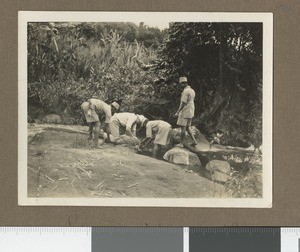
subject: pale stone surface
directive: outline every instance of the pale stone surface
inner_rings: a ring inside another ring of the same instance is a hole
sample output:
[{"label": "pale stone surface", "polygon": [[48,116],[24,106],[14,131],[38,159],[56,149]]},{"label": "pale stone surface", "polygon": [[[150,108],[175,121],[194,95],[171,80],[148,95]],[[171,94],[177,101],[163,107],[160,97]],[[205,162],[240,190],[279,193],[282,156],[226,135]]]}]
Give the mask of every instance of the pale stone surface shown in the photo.
[{"label": "pale stone surface", "polygon": [[62,119],[61,116],[60,116],[56,114],[49,114],[45,116],[44,116],[42,120],[43,123],[56,124],[60,124],[62,123]]},{"label": "pale stone surface", "polygon": [[220,182],[224,182],[224,183],[231,179],[231,177],[227,174],[222,173],[217,171],[215,171],[212,175],[212,179],[215,181]]},{"label": "pale stone surface", "polygon": [[163,157],[166,160],[172,163],[178,164],[182,164],[194,166],[200,166],[201,164],[201,163],[197,155],[183,148],[177,147],[175,147],[165,153]]},{"label": "pale stone surface", "polygon": [[207,162],[206,169],[207,170],[208,170],[213,172],[218,171],[222,173],[229,174],[231,170],[230,165],[228,162],[219,160],[213,160],[208,163]]}]

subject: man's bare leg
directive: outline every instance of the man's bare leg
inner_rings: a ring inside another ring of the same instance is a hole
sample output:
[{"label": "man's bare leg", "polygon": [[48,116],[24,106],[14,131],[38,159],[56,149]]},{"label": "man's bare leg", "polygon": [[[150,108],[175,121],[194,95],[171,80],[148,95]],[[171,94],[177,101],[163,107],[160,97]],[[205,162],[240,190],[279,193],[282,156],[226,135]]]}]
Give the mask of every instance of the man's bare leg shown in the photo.
[{"label": "man's bare leg", "polygon": [[184,138],[185,140],[186,131],[186,127],[185,126],[181,126],[181,133],[180,138],[180,142],[183,146]]},{"label": "man's bare leg", "polygon": [[187,127],[187,131],[188,133],[191,137],[193,141],[193,145],[197,145],[197,142],[195,138],[191,129],[191,127]]},{"label": "man's bare leg", "polygon": [[160,151],[160,145],[156,144],[154,144],[153,153],[153,157],[156,158],[157,158],[157,156]]},{"label": "man's bare leg", "polygon": [[89,124],[89,136],[88,140],[92,140],[93,138],[93,132],[94,124],[96,123],[92,122],[87,124]]},{"label": "man's bare leg", "polygon": [[94,135],[94,139],[93,139],[95,147],[98,147],[99,145],[99,139],[100,131],[101,123],[99,122],[95,122]]}]

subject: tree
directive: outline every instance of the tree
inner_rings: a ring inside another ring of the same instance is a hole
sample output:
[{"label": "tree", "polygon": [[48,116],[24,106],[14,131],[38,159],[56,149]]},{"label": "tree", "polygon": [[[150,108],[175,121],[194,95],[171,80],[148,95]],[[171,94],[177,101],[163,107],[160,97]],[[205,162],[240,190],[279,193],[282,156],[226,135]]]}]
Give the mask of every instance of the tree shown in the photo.
[{"label": "tree", "polygon": [[144,44],[146,48],[152,47],[155,49],[157,49],[163,42],[165,34],[165,30],[161,31],[160,29],[152,27],[146,26],[142,21],[139,25],[138,29],[137,40],[138,41]]},{"label": "tree", "polygon": [[[262,70],[262,24],[258,23],[172,23],[168,30],[166,42],[161,52],[160,58],[167,63],[165,73],[167,86],[160,89],[163,92],[170,87],[173,89],[172,83],[178,79],[178,77],[183,75],[188,76],[190,84],[195,90],[197,94],[196,103],[196,123],[205,133],[210,134],[217,131],[221,131],[225,134],[223,138],[226,143],[243,145],[247,145],[258,140],[258,144],[261,143],[261,134],[254,133],[261,124],[261,100]],[[178,107],[174,104],[170,104],[171,107]]]}]

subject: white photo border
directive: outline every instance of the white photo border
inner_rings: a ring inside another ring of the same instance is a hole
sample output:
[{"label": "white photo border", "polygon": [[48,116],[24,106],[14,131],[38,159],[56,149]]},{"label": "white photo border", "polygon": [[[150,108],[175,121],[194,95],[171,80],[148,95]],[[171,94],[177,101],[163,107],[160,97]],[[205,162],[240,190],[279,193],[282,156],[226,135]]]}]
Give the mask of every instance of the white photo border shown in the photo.
[{"label": "white photo border", "polygon": [[[144,207],[195,207],[258,208],[272,208],[272,182],[273,138],[273,13],[227,12],[85,12],[25,11],[19,11],[18,20],[18,205],[24,205],[39,206],[43,205],[60,206],[121,206]],[[136,23],[143,22],[147,23],[147,21],[159,20],[164,22],[259,22],[263,24],[263,160],[263,194],[262,198],[256,199],[248,198],[242,199],[228,198],[224,199],[210,198],[104,198],[99,199],[91,198],[34,198],[28,197],[27,190],[27,22],[134,22]]]}]

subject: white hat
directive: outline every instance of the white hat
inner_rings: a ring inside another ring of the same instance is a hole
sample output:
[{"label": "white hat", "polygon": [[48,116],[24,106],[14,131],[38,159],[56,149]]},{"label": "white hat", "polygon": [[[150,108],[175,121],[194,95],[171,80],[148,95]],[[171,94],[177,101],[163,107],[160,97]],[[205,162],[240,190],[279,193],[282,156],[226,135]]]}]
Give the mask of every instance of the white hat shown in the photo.
[{"label": "white hat", "polygon": [[141,121],[141,125],[143,126],[144,122],[148,119],[142,115],[137,115],[140,121]]},{"label": "white hat", "polygon": [[112,106],[116,109],[119,110],[119,106],[120,107],[118,103],[116,102],[114,102],[110,105]]},{"label": "white hat", "polygon": [[187,77],[180,77],[179,80],[180,84],[182,82],[187,82]]}]

